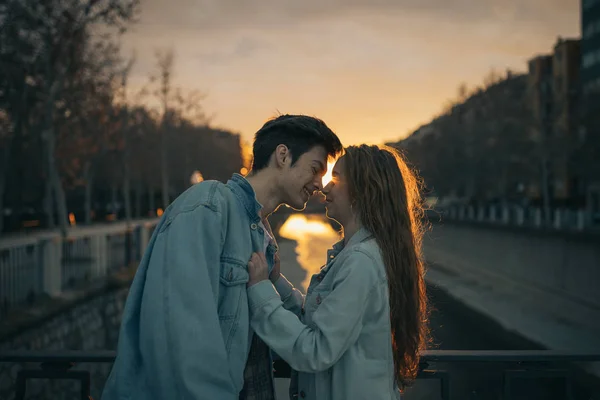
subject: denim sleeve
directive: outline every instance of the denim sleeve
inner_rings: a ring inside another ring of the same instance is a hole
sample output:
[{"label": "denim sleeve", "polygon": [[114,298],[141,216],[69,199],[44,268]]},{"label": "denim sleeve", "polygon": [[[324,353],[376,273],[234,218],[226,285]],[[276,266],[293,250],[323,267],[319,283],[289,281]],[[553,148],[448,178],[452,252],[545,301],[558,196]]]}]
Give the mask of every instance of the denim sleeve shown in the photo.
[{"label": "denim sleeve", "polygon": [[304,303],[304,295],[290,283],[284,275],[281,273],[279,278],[274,284],[275,287],[280,296],[283,303],[283,307],[287,310],[292,312],[299,317]]},{"label": "denim sleeve", "polygon": [[221,214],[204,206],[198,206],[196,209],[182,213],[174,218],[168,229],[167,248],[164,257],[165,313],[167,341],[170,348],[171,365],[175,367],[173,373],[177,393],[173,393],[173,398],[190,399],[237,399],[238,395],[231,380],[225,344],[221,332],[217,308],[219,285],[220,256],[223,244]]},{"label": "denim sleeve", "polygon": [[366,253],[355,251],[344,261],[334,279],[333,289],[323,301],[313,315],[313,324],[306,326],[291,312],[285,309],[278,293],[269,281],[261,281],[247,289],[251,314],[251,325],[254,330],[269,347],[283,358],[294,370],[313,373],[327,370],[340,359],[344,353],[358,338],[362,329],[362,320],[370,295],[379,282],[375,269],[371,266],[376,262]]}]

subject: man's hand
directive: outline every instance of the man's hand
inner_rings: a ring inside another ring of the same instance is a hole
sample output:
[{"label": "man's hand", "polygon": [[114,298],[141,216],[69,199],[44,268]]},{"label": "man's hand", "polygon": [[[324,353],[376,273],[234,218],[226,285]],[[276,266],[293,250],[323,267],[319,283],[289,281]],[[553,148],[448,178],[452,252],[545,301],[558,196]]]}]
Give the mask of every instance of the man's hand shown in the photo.
[{"label": "man's hand", "polygon": [[270,274],[269,277],[270,281],[274,284],[279,279],[280,275],[280,259],[278,253],[275,253],[274,258],[274,264],[273,269]]},{"label": "man's hand", "polygon": [[248,271],[250,277],[246,287],[250,287],[259,282],[265,280],[269,279],[268,264],[264,253],[257,253],[253,253],[249,262],[248,263]]}]

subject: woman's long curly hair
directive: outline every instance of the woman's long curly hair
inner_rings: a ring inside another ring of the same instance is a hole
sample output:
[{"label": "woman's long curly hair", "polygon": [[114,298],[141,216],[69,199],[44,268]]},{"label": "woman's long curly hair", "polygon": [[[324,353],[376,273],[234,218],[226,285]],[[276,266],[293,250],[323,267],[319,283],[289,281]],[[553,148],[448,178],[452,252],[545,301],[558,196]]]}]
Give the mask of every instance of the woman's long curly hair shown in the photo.
[{"label": "woman's long curly hair", "polygon": [[419,368],[419,352],[424,349],[429,341],[429,310],[424,277],[424,262],[422,254],[423,221],[422,182],[407,164],[402,156],[396,149],[380,146],[359,145],[346,148],[344,157],[348,188],[354,211],[363,227],[373,234],[380,248],[387,274],[388,281],[392,343],[396,382],[401,389],[414,380]]}]

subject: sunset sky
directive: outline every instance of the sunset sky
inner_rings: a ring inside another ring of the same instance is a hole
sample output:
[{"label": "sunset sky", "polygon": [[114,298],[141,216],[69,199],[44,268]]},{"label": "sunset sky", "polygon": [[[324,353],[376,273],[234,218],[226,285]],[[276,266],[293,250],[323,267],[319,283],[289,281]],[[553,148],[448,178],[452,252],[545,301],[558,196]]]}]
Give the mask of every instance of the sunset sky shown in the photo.
[{"label": "sunset sky", "polygon": [[239,132],[247,142],[265,120],[279,113],[301,113],[321,117],[339,135],[345,145],[362,142],[377,143],[400,139],[439,112],[447,100],[455,96],[459,84],[464,81],[470,86],[478,84],[490,69],[524,71],[527,59],[536,54],[550,52],[558,36],[579,37],[579,0],[244,0],[142,0],[142,13],[138,22],[125,37],[125,53],[136,48],[137,60],[132,79],[133,86],[142,85],[155,68],[154,49],[172,47],[175,52],[175,82],[184,88],[205,91],[204,106],[208,114],[215,114],[213,125]]}]

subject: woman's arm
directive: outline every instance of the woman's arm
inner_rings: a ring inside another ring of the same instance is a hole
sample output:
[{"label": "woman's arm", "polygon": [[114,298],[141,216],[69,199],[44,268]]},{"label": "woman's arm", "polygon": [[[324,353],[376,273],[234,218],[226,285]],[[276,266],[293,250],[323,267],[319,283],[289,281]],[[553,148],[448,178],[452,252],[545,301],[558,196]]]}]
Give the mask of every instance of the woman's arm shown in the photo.
[{"label": "woman's arm", "polygon": [[299,317],[303,306],[305,297],[300,290],[296,289],[287,279],[282,273],[279,277],[273,284],[278,293],[283,304],[284,309],[292,312]]},{"label": "woman's arm", "polygon": [[380,285],[374,266],[375,261],[368,254],[356,249],[348,257],[335,276],[332,290],[319,306],[312,317],[313,323],[309,326],[305,325],[291,312],[285,309],[278,293],[268,280],[263,280],[247,288],[251,315],[251,325],[253,329],[269,347],[290,364],[294,370],[308,372],[316,372],[325,370],[331,367],[357,339],[362,329],[362,322],[365,309],[372,291]]}]

